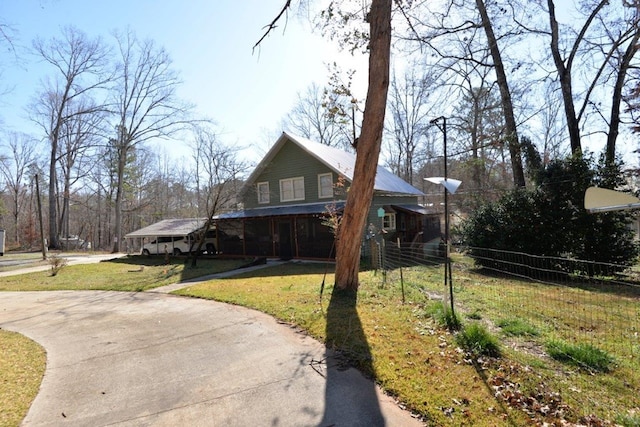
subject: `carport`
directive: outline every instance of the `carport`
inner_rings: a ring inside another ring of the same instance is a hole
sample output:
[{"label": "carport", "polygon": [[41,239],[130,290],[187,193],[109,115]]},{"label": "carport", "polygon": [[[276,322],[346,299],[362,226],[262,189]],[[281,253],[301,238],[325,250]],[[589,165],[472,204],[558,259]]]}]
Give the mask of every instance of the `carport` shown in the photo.
[{"label": "carport", "polygon": [[[181,219],[167,219],[158,222],[125,235],[127,253],[136,252],[145,244],[145,238],[150,242],[156,240],[156,253],[161,253],[165,244],[167,244],[169,249],[173,254],[175,247],[175,238],[188,238],[194,240],[196,232],[202,229],[206,222],[207,218],[185,218]],[[163,243],[159,243],[160,238],[170,238],[170,241]]]}]

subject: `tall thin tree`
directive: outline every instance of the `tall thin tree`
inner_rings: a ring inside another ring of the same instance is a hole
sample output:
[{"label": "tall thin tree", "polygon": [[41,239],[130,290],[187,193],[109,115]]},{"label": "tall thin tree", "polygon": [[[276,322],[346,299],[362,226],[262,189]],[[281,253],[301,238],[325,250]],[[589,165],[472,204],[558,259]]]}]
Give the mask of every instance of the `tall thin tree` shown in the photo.
[{"label": "tall thin tree", "polygon": [[68,110],[68,104],[74,100],[89,96],[92,92],[104,87],[111,77],[104,73],[109,51],[100,38],[91,39],[83,32],[73,27],[65,27],[61,38],[54,38],[48,41],[37,39],[33,42],[34,51],[55,69],[55,76],[43,83],[43,90],[37,97],[30,109],[32,119],[42,128],[46,135],[50,145],[49,176],[49,248],[60,248],[59,239],[56,183],[57,179],[58,146],[65,123],[71,116],[94,113],[101,106],[91,103],[88,110],[78,109]]},{"label": "tall thin tree", "polygon": [[121,251],[122,231],[122,211],[124,191],[124,176],[129,154],[134,147],[152,139],[167,137],[175,133],[186,123],[186,116],[191,108],[180,101],[176,92],[181,82],[176,71],[172,70],[172,62],[167,52],[150,40],[140,41],[132,31],[115,35],[118,44],[119,60],[117,66],[114,102],[117,117],[115,142],[117,157],[117,167],[115,209],[114,242],[113,252]]}]

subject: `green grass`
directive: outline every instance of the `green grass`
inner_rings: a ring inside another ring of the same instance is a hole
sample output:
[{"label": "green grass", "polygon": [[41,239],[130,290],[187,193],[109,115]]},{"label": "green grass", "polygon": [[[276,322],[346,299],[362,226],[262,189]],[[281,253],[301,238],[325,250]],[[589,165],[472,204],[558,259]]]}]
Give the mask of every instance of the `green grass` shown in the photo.
[{"label": "green grass", "polygon": [[452,331],[459,330],[462,324],[461,321],[456,313],[451,310],[449,306],[445,306],[442,302],[438,301],[434,301],[427,305],[425,312],[433,318],[439,325]]},{"label": "green grass", "polygon": [[[429,312],[430,304],[442,306],[441,302],[425,302],[423,294],[415,287],[406,289],[406,303],[402,304],[400,286],[379,287],[379,277],[370,272],[362,273],[355,309],[350,305],[348,295],[332,301],[333,273],[327,277],[323,301],[319,300],[319,291],[323,278],[324,264],[288,264],[222,280],[212,281],[178,290],[176,294],[212,299],[254,308],[301,328],[317,339],[341,350],[351,359],[351,363],[370,375],[390,394],[398,397],[406,407],[418,413],[432,425],[509,426],[514,419],[519,426],[526,422],[524,414],[499,410],[500,406],[476,369],[464,361],[464,357],[458,350],[452,334],[435,320]],[[448,415],[449,408],[455,408],[453,415]]]},{"label": "green grass", "polygon": [[[334,276],[329,275],[323,301],[319,302],[319,290],[324,266],[290,264],[224,280],[205,283],[178,291],[179,294],[213,299],[255,308],[301,328],[321,341],[345,346],[344,350],[385,389],[410,409],[420,414],[433,425],[460,426],[467,425],[482,426],[527,425],[529,418],[525,410],[495,396],[496,388],[507,379],[518,387],[522,402],[537,401],[540,408],[557,408],[557,413],[575,424],[590,415],[611,421],[640,407],[640,372],[637,368],[637,355],[627,354],[616,358],[616,368],[596,375],[581,369],[568,371],[565,364],[548,357],[544,344],[553,337],[573,337],[591,334],[608,346],[625,351],[632,347],[633,336],[626,333],[629,324],[613,315],[602,315],[603,309],[617,315],[620,311],[638,315],[638,300],[611,292],[556,287],[480,275],[467,268],[454,271],[456,314],[470,343],[479,342],[488,349],[498,340],[502,357],[474,366],[469,363],[443,317],[444,311],[442,301],[429,299],[442,290],[442,268],[415,267],[403,269],[406,303],[402,304],[399,276],[388,274],[383,287],[380,273],[363,272],[355,311],[344,313],[344,323],[335,322],[328,328],[328,304]],[[558,421],[550,415],[539,412],[534,415],[540,423]],[[486,334],[476,329],[469,318],[481,318]],[[580,325],[593,321],[598,327],[585,331]],[[586,319],[577,318],[576,314],[583,316],[581,306],[585,304]],[[454,408],[453,417],[445,414],[447,408]]]},{"label": "green grass", "polygon": [[[635,413],[633,414],[627,414],[621,415],[615,420],[619,425],[623,427],[640,427],[640,413]],[[640,410],[635,411],[640,412]]]},{"label": "green grass", "polygon": [[521,319],[515,318],[510,318],[508,319],[502,319],[498,320],[497,324],[501,329],[504,334],[508,336],[535,336],[539,335],[539,331],[533,326]]},{"label": "green grass", "polygon": [[53,277],[50,270],[12,276],[3,277],[0,283],[0,291],[78,290],[141,291],[186,280],[197,277],[234,269],[245,263],[245,260],[230,260],[204,259],[198,260],[197,267],[193,268],[185,264],[185,258],[172,258],[170,264],[165,265],[161,257],[131,256],[93,264],[68,265],[63,268]]},{"label": "green grass", "polygon": [[613,357],[606,352],[589,344],[571,344],[564,342],[555,340],[547,343],[546,347],[549,354],[552,358],[565,363],[595,372],[608,372],[614,362]]},{"label": "green grass", "polygon": [[44,349],[34,342],[16,333],[0,329],[0,427],[18,426],[26,414],[37,393],[45,370],[46,356]]},{"label": "green grass", "polygon": [[[482,274],[474,270],[466,258],[457,255],[453,275],[456,312],[464,319],[479,318],[492,332],[501,331],[498,326],[513,323],[513,318],[520,321],[510,326],[517,332],[510,336],[503,330],[502,348],[504,363],[527,367],[515,378],[531,397],[536,395],[541,383],[560,395],[564,404],[571,408],[569,418],[576,421],[590,413],[610,421],[640,408],[640,371],[637,364],[640,359],[640,287],[572,283],[563,285],[553,285]],[[616,360],[609,371],[595,373],[586,369],[568,369],[567,365],[548,356],[545,345],[552,340],[580,343],[596,343]],[[424,295],[442,294],[442,268],[411,267],[403,269],[404,284],[420,289]],[[386,276],[389,282],[398,281],[400,275],[391,273]]]},{"label": "green grass", "polygon": [[[324,280],[326,287],[321,301],[320,291],[325,265],[291,263],[190,286],[175,293],[202,298],[208,298],[258,309],[302,329],[315,338],[343,351],[355,365],[374,378],[380,386],[409,409],[421,415],[430,426],[515,426],[558,422],[550,413],[557,413],[570,422],[586,424],[586,416],[630,426],[636,426],[640,404],[639,344],[634,333],[640,313],[640,296],[618,293],[611,290],[560,287],[482,275],[456,262],[453,276],[456,315],[463,328],[460,332],[472,343],[498,339],[502,357],[470,363],[455,334],[440,317],[444,312],[442,301],[430,298],[442,292],[442,268],[414,267],[404,269],[405,301],[403,305],[399,280],[390,272],[383,287],[380,274],[363,271],[356,305],[348,294],[332,300],[333,271]],[[139,290],[174,282],[192,275],[209,274],[206,265],[200,262],[198,272],[191,272],[180,263],[163,266],[156,260],[133,257],[116,262],[66,267],[55,277],[50,277],[47,272],[23,276],[7,285],[3,277],[0,289],[88,289]],[[608,372],[578,369],[549,357],[545,345],[552,340],[571,342],[596,342],[616,359]],[[513,402],[533,402],[553,410],[546,415],[539,411],[532,414]],[[485,332],[474,330],[472,319],[481,320]],[[497,390],[511,398],[496,398]]]},{"label": "green grass", "polygon": [[490,334],[485,327],[477,323],[472,323],[463,328],[456,336],[456,342],[464,349],[471,354],[476,357],[482,356],[497,357],[501,356],[500,346],[497,338]]}]

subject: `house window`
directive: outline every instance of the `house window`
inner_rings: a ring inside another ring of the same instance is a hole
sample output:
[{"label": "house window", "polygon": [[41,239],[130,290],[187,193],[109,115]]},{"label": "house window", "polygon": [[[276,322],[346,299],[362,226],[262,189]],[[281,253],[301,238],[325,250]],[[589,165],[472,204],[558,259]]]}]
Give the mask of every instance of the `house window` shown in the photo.
[{"label": "house window", "polygon": [[284,179],[280,180],[280,198],[282,202],[303,200],[305,199],[304,184],[304,177],[297,177],[295,178]]},{"label": "house window", "polygon": [[257,182],[257,187],[258,203],[261,204],[265,204],[270,203],[270,199],[269,184],[268,182],[259,182],[258,184]]},{"label": "house window", "polygon": [[333,197],[333,186],[332,173],[322,174],[318,175],[318,198],[329,198]]},{"label": "house window", "polygon": [[396,214],[394,213],[385,213],[385,214],[383,218],[383,229],[388,230],[395,230],[396,228]]}]

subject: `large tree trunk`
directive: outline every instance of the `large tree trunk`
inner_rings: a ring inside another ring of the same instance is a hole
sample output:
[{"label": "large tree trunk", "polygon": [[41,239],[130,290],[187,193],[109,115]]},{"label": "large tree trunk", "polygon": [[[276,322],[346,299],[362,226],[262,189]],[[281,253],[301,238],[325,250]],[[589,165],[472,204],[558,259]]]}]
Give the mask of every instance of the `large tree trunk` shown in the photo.
[{"label": "large tree trunk", "polygon": [[576,114],[572,90],[572,66],[580,45],[583,40],[588,29],[591,24],[600,10],[609,4],[609,0],[600,0],[592,11],[577,35],[565,64],[560,52],[560,43],[559,26],[556,18],[555,9],[555,5],[553,0],[547,0],[549,15],[551,35],[551,51],[557,71],[563,98],[564,108],[570,140],[572,154],[577,155],[582,154],[581,144],[579,119]]},{"label": "large tree trunk", "polygon": [[361,134],[356,147],[356,161],[351,186],[348,193],[345,209],[338,231],[336,246],[336,264],[335,285],[341,289],[357,290],[359,285],[360,252],[362,238],[373,196],[375,179],[382,138],[389,81],[390,48],[391,38],[391,10],[392,0],[373,0],[369,16],[370,34],[369,81]]},{"label": "large tree trunk", "polygon": [[500,51],[485,5],[484,0],[476,0],[476,4],[482,19],[482,24],[486,34],[490,52],[493,60],[496,77],[501,96],[501,103],[505,121],[506,138],[510,154],[514,184],[517,187],[525,187],[525,179],[515,117],[511,95]]},{"label": "large tree trunk", "polygon": [[620,118],[620,108],[622,100],[625,80],[629,69],[631,65],[631,61],[640,48],[638,42],[640,39],[640,31],[636,26],[635,34],[629,42],[618,71],[613,93],[609,129],[607,137],[606,152],[606,163],[610,165],[615,164],[616,143],[619,132]]},{"label": "large tree trunk", "polygon": [[558,73],[563,101],[564,111],[568,129],[572,154],[582,154],[581,144],[580,130],[573,99],[572,88],[571,69],[566,66],[560,53],[559,44],[559,32],[558,23],[555,17],[555,8],[552,0],[548,1],[550,13],[551,41],[551,50],[555,65]]}]

